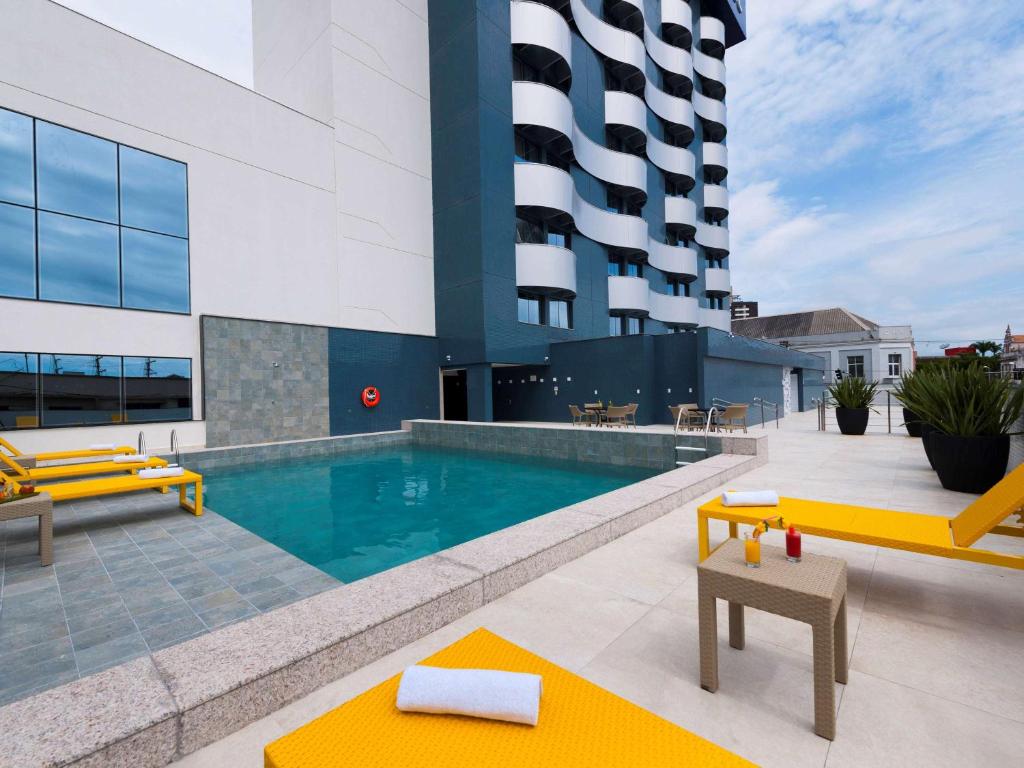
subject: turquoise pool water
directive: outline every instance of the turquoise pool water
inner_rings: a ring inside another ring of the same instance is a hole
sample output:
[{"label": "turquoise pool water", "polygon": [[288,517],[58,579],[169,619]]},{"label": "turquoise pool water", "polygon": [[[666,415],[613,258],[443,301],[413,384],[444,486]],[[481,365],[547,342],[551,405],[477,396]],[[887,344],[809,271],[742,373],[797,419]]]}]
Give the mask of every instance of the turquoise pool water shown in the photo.
[{"label": "turquoise pool water", "polygon": [[205,503],[218,513],[342,581],[353,581],[654,475],[655,471],[484,453],[406,447],[373,452],[248,466],[204,472]]}]

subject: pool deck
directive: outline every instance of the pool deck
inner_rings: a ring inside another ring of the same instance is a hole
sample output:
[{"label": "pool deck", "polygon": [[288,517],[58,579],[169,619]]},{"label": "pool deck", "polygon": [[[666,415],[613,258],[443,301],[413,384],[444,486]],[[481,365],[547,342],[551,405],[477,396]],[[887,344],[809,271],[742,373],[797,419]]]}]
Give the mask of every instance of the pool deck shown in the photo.
[{"label": "pool deck", "polygon": [[[844,558],[849,564],[849,683],[837,689],[838,731],[834,743],[813,735],[811,636],[805,624],[748,611],[746,651],[729,649],[724,628],[719,632],[721,688],[713,695],[699,688],[695,563],[697,555],[695,508],[709,493],[530,582],[377,661],[323,687],[178,762],[181,768],[262,765],[263,746],[482,625],[685,727],[764,766],[997,766],[1018,764],[1024,735],[1024,572],[833,541],[806,539],[805,549]],[[943,490],[928,467],[919,442],[899,434],[852,437],[817,432],[814,412],[787,417],[781,430],[751,430],[766,435],[770,460],[731,484],[734,488],[772,487],[785,494],[949,515],[957,514],[973,497]],[[1024,541],[998,544],[988,536],[982,545],[1024,553]]]}]

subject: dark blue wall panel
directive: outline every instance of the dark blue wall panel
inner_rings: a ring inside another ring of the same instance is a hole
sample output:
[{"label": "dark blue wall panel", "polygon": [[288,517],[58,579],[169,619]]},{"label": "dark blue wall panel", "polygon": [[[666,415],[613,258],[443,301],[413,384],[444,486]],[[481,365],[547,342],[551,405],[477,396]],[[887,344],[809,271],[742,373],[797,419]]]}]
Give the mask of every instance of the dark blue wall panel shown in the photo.
[{"label": "dark blue wall panel", "polygon": [[[439,397],[437,338],[335,328],[328,331],[328,351],[330,430],[332,435],[372,432],[399,429],[402,419],[439,418]],[[361,401],[362,390],[369,385],[377,387],[381,394],[380,404],[374,408],[366,408]]]}]

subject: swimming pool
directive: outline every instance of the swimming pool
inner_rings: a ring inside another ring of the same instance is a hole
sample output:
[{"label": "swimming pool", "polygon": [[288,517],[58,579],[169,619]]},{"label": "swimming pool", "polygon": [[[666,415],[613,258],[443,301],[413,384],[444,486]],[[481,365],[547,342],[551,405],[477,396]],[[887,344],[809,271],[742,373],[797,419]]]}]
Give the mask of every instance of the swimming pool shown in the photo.
[{"label": "swimming pool", "polygon": [[223,516],[342,581],[350,582],[658,474],[654,470],[466,451],[408,446],[364,453],[266,463],[204,472],[205,504]]}]

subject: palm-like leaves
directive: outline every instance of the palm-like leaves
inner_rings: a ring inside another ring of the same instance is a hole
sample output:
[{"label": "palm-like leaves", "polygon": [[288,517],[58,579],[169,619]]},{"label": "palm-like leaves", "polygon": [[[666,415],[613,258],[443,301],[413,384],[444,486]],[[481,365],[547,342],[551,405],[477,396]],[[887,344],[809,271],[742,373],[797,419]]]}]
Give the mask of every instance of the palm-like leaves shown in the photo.
[{"label": "palm-like leaves", "polygon": [[838,407],[854,409],[868,408],[872,402],[878,386],[877,382],[869,382],[862,378],[852,377],[847,377],[829,386],[827,391]]},{"label": "palm-like leaves", "polygon": [[946,434],[967,437],[1008,434],[1024,408],[1024,387],[1016,386],[1006,380],[989,376],[979,363],[964,367],[949,365],[929,366],[902,377],[894,392],[898,400],[922,420]]}]

